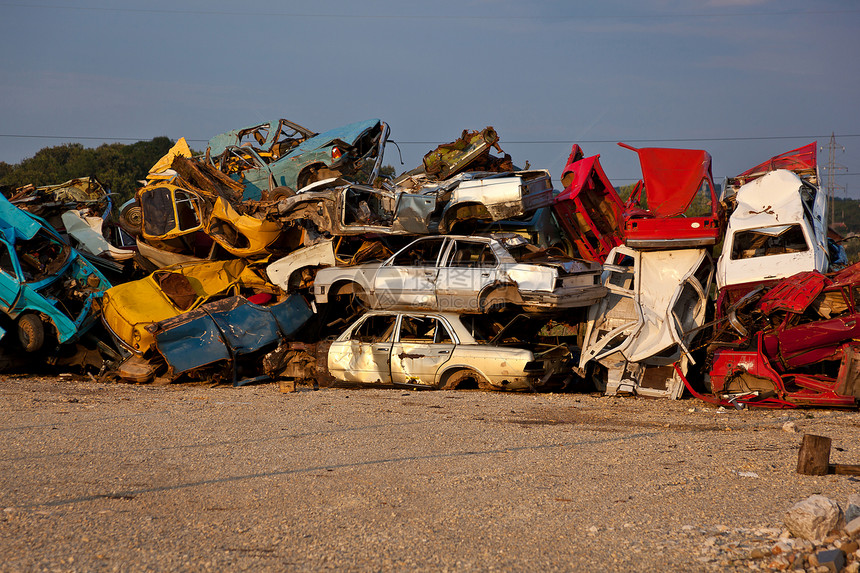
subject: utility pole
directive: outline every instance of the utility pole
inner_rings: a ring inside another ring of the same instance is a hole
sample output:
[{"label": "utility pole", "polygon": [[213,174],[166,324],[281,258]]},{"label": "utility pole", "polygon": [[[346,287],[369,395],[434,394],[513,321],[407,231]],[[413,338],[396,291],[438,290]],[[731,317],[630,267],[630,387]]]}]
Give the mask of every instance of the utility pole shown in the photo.
[{"label": "utility pole", "polygon": [[835,213],[834,200],[837,191],[840,191],[840,195],[844,195],[846,188],[836,182],[836,173],[840,170],[846,170],[845,166],[836,163],[835,158],[837,149],[844,153],[845,149],[844,146],[837,145],[834,132],[832,132],[830,140],[826,147],[828,151],[828,162],[825,168],[825,191],[829,203],[828,224],[828,228],[834,223]]}]

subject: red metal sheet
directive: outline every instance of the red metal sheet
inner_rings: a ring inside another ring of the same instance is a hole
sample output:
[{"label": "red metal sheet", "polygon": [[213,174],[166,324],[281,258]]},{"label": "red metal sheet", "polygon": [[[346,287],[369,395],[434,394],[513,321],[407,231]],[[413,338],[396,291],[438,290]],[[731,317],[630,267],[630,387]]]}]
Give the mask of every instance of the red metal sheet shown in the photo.
[{"label": "red metal sheet", "polygon": [[567,236],[577,250],[581,258],[602,263],[611,249],[623,243],[623,203],[600,165],[599,155],[582,159],[582,152],[578,145],[574,145],[570,156],[563,172],[562,180],[567,186],[555,199],[553,209],[557,220]]},{"label": "red metal sheet", "polygon": [[705,150],[698,150],[663,148],[645,148],[637,149],[624,144],[618,144],[638,152],[643,176],[644,187],[647,198],[648,210],[657,217],[674,217],[682,215],[686,210],[699,189],[703,179],[710,179],[711,157]]},{"label": "red metal sheet", "polygon": [[815,168],[817,164],[817,142],[815,141],[804,146],[778,155],[738,175],[737,179],[743,179],[748,182],[769,172],[779,169],[785,169],[793,171],[801,171]]},{"label": "red metal sheet", "polygon": [[784,311],[801,314],[817,296],[821,293],[824,288],[832,283],[830,279],[818,271],[804,271],[781,281],[768,292],[760,301],[759,308],[764,314],[769,315],[777,311]]}]

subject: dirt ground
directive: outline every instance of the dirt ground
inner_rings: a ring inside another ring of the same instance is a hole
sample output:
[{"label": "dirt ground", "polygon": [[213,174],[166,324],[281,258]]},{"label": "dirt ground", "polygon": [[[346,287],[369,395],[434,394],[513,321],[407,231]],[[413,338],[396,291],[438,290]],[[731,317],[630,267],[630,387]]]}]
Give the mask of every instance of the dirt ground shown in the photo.
[{"label": "dirt ground", "polygon": [[804,432],[832,437],[831,462],[860,464],[860,413],[834,410],[723,410],[691,398],[676,401],[605,397],[587,394],[530,394],[330,388],[283,394],[276,383],[239,388],[198,385],[142,386],[98,383],[79,377],[38,378],[0,377],[0,568],[4,571],[162,571],[166,570],[345,571],[689,571],[748,570],[766,563],[748,561],[751,549],[772,547],[783,528],[783,513],[796,502],[818,492],[844,505],[850,493],[860,493],[860,478],[836,475],[809,477],[796,474],[798,448]]}]

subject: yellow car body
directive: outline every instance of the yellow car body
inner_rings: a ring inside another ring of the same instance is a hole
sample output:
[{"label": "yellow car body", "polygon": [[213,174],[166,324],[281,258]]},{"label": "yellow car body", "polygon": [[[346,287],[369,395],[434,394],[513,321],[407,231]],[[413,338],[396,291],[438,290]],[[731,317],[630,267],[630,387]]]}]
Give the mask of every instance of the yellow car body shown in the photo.
[{"label": "yellow car body", "polygon": [[215,297],[257,292],[277,293],[277,288],[263,278],[242,259],[182,264],[160,269],[145,278],[112,287],[104,293],[102,315],[103,322],[119,343],[136,354],[144,354],[153,346],[154,336],[145,328],[151,324],[194,309]]},{"label": "yellow car body", "polygon": [[267,247],[277,240],[281,233],[281,225],[276,222],[258,219],[247,215],[241,215],[223,198],[219,197],[215,202],[205,227],[206,232],[228,252],[238,257],[249,257],[267,253]]}]

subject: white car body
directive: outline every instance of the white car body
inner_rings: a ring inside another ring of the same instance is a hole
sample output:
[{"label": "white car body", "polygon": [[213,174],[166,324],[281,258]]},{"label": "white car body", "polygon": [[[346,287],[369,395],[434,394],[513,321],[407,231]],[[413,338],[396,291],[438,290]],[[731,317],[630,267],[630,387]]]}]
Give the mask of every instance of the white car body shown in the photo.
[{"label": "white car body", "polygon": [[418,238],[383,262],[368,263],[347,267],[332,267],[319,270],[314,281],[314,294],[317,303],[325,304],[340,293],[357,293],[372,309],[405,308],[467,312],[480,312],[486,310],[490,300],[501,298],[528,311],[537,311],[589,306],[605,295],[607,289],[599,284],[600,264],[571,259],[554,262],[525,263],[517,261],[503,244],[502,239],[513,245],[518,242],[526,243],[525,239],[516,236],[499,239],[487,237],[450,235]]},{"label": "white car body", "polygon": [[584,369],[589,362],[596,362],[603,366],[606,375],[604,392],[608,395],[627,393],[656,397],[679,398],[683,391],[683,382],[675,373],[672,364],[679,360],[683,371],[692,361],[690,346],[696,329],[704,324],[710,286],[713,276],[713,261],[705,248],[651,251],[643,251],[619,245],[610,252],[604,265],[603,281],[610,293],[602,300],[589,308],[587,327],[580,359],[580,368]]},{"label": "white car body", "polygon": [[458,314],[385,311],[371,311],[362,316],[334,341],[328,350],[327,365],[332,377],[341,382],[359,384],[402,385],[427,388],[456,388],[459,380],[472,377],[482,389],[516,390],[535,389],[552,374],[564,371],[567,362],[556,346],[544,356],[539,357],[529,349],[498,345],[479,341],[462,322]]},{"label": "white car body", "polygon": [[785,278],[800,272],[815,270],[827,273],[829,262],[827,245],[826,210],[826,194],[788,170],[774,170],[738,188],[736,196],[737,205],[730,216],[721,254],[717,264],[716,286],[721,289],[725,286]]}]

